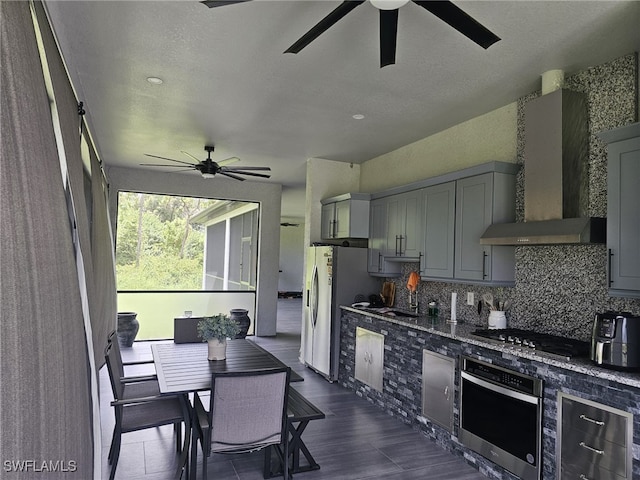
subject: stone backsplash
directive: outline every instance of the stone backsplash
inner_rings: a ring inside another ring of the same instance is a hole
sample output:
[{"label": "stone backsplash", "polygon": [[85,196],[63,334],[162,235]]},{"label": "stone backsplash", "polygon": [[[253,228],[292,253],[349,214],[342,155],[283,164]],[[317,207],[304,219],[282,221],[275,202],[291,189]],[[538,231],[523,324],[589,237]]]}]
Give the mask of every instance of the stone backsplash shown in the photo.
[{"label": "stone backsplash", "polygon": [[[612,297],[607,294],[606,245],[563,245],[559,246],[516,246],[516,280],[513,288],[500,288],[445,282],[421,282],[417,290],[421,313],[426,311],[428,302],[435,299],[443,315],[450,312],[451,292],[458,292],[457,319],[486,326],[488,315],[486,307],[479,316],[476,304],[486,292],[502,299],[511,299],[513,306],[507,313],[508,326],[524,328],[586,340],[590,338],[594,313],[608,310],[627,311],[640,316],[640,300]],[[606,147],[597,137],[598,133],[637,121],[638,83],[638,60],[636,54],[631,54],[566,77],[565,88],[583,92],[587,95],[589,116],[589,215],[606,217]],[[388,279],[396,284],[396,305],[401,308],[408,308],[408,292],[406,285],[410,272],[419,270],[418,264],[404,264],[401,277]],[[518,162],[526,167],[524,156],[524,105],[541,93],[535,92],[518,100]],[[521,222],[524,217],[524,176],[522,167],[517,177],[516,202],[516,218]],[[476,306],[466,306],[466,292],[474,292]]]}]

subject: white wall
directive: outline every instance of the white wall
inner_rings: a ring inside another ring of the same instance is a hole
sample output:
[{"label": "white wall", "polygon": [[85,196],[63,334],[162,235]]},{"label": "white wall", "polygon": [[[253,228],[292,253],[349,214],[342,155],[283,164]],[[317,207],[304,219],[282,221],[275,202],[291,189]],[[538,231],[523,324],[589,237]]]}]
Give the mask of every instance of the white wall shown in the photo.
[{"label": "white wall", "polygon": [[500,161],[516,163],[517,151],[517,104],[513,103],[500,108],[398,149],[365,162],[361,166],[360,191],[370,193],[381,191],[391,187],[408,184],[423,179],[462,169],[490,161]]},{"label": "white wall", "polygon": [[278,285],[278,291],[283,292],[299,292],[303,290],[304,274],[304,256],[305,252],[304,243],[304,218],[299,218],[283,217],[281,221],[296,224],[299,226],[282,226],[280,238],[280,273]]},{"label": "white wall", "polygon": [[117,208],[117,194],[119,190],[212,198],[219,198],[248,201],[260,202],[259,256],[256,304],[256,335],[261,336],[271,336],[276,334],[277,307],[277,294],[280,240],[281,184],[245,181],[241,182],[224,178],[207,179],[191,174],[169,174],[138,169],[112,167],[107,170],[110,187],[110,209],[115,223]]}]

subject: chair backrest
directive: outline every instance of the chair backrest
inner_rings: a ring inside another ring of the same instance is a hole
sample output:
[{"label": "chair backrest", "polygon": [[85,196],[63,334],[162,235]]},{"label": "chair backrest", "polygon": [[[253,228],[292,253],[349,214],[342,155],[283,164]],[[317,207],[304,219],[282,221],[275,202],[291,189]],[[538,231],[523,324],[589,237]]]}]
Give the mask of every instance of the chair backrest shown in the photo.
[{"label": "chair backrest", "polygon": [[174,343],[202,343],[203,339],[198,335],[197,328],[198,323],[202,320],[203,317],[178,317],[174,319]]},{"label": "chair backrest", "polygon": [[110,379],[114,400],[123,399],[124,387],[120,379],[124,376],[122,363],[119,350],[117,346],[117,338],[114,342],[109,342],[105,349],[105,358]]},{"label": "chair backrest", "polygon": [[281,368],[230,374],[213,374],[209,413],[209,424],[211,428],[211,452],[234,452],[251,451],[271,445],[281,443],[287,431],[287,400],[291,370],[288,366]]}]

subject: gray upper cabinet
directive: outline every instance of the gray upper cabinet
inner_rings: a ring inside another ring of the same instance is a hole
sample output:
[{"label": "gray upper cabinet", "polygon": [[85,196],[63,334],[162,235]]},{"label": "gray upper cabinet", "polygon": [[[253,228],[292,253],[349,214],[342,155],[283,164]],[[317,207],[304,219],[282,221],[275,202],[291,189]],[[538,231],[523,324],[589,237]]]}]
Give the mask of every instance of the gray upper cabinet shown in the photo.
[{"label": "gray upper cabinet", "polygon": [[326,239],[368,238],[369,232],[369,212],[370,194],[349,193],[323,200],[322,199],[321,222],[321,238]]},{"label": "gray upper cabinet", "polygon": [[452,278],[454,274],[454,243],[455,221],[455,202],[456,182],[448,182],[443,184],[428,187],[422,190],[423,245],[421,249],[422,253],[420,260],[420,275],[423,277]]},{"label": "gray upper cabinet", "polygon": [[446,279],[454,281],[501,285],[513,285],[515,278],[515,246],[485,246],[480,244],[480,237],[490,224],[515,222],[515,193],[518,165],[502,162],[489,162],[483,164],[374,194],[370,204],[369,274],[380,276],[398,276],[401,272],[401,262],[419,262],[420,276],[425,279]]},{"label": "gray upper cabinet", "polygon": [[386,198],[386,226],[384,252],[385,257],[394,257],[419,258],[422,240],[422,231],[420,217],[421,191],[417,190],[391,196]]},{"label": "gray upper cabinet", "polygon": [[515,279],[515,246],[493,246],[480,244],[480,237],[489,225],[497,223],[515,222],[515,175],[492,172],[457,180],[456,190],[455,262],[454,275],[455,279],[472,281],[487,282],[494,284],[512,284]]},{"label": "gray upper cabinet", "polygon": [[601,138],[608,143],[607,198],[607,230],[609,290],[610,295],[640,298],[640,190],[638,186],[640,179],[640,123],[630,125],[600,134]]},{"label": "gray upper cabinet", "polygon": [[368,271],[371,275],[378,276],[400,276],[401,264],[389,262],[385,260],[387,237],[387,197],[377,199],[370,202],[370,226],[368,246]]}]

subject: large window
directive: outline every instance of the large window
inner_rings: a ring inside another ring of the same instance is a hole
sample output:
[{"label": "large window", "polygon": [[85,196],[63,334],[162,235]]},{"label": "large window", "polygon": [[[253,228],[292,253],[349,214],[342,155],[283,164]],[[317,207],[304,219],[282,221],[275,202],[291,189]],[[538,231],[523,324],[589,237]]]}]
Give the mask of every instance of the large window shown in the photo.
[{"label": "large window", "polygon": [[255,290],[257,265],[258,203],[147,194],[135,192],[119,192],[118,202],[116,253],[117,290],[139,291],[172,290]]}]

